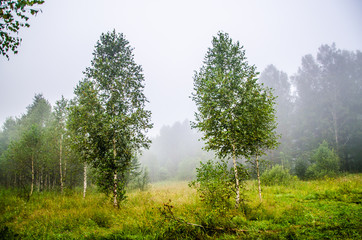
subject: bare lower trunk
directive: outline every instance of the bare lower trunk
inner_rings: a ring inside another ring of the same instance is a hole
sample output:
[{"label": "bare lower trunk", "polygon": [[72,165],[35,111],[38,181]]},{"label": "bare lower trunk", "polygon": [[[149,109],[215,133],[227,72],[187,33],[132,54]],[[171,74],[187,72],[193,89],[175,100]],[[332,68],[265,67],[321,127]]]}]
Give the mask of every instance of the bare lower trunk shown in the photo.
[{"label": "bare lower trunk", "polygon": [[87,197],[86,196],[87,184],[87,165],[88,164],[84,163],[84,180],[83,184],[84,182],[83,189],[83,198]]},{"label": "bare lower trunk", "polygon": [[52,189],[51,188],[50,178],[51,178],[49,174],[48,177],[48,190]]},{"label": "bare lower trunk", "polygon": [[114,207],[118,207],[118,203],[117,196],[118,198],[117,189],[117,173],[115,170],[114,175],[114,181],[113,196],[114,198],[113,203]]},{"label": "bare lower trunk", "polygon": [[239,207],[240,199],[240,190],[239,183],[238,172],[236,162],[235,150],[235,146],[234,144],[232,145],[233,149],[233,163],[234,169],[235,181],[236,193],[235,204],[235,208],[237,208]]},{"label": "bare lower trunk", "polygon": [[62,144],[63,136],[62,134],[60,139],[59,154],[59,162],[60,178],[60,182],[61,194],[63,194],[63,181],[62,166]]},{"label": "bare lower trunk", "polygon": [[63,179],[63,185],[66,184],[66,178],[67,166],[67,162],[65,157],[64,160],[64,164]]},{"label": "bare lower trunk", "polygon": [[261,188],[260,175],[259,171],[259,167],[258,154],[256,157],[256,162],[257,174],[258,184],[258,188],[260,200],[261,203],[262,201]]},{"label": "bare lower trunk", "polygon": [[[114,178],[113,195],[114,199],[113,203],[114,207],[118,207],[118,198],[117,200],[118,196],[117,191],[118,181],[117,176],[117,172],[115,169],[114,174]],[[113,140],[113,151],[114,161],[116,161],[116,154],[117,156],[116,147],[116,141],[114,137]]]},{"label": "bare lower trunk", "polygon": [[39,191],[43,191],[44,187],[43,176],[43,172],[44,172],[42,169],[40,176],[40,185],[39,183],[40,186]]},{"label": "bare lower trunk", "polygon": [[34,158],[32,155],[31,162],[31,175],[32,173],[31,177],[32,181],[31,182],[31,188],[29,196],[31,196],[33,192],[34,186]]},{"label": "bare lower trunk", "polygon": [[335,109],[332,113],[333,121],[334,134],[336,146],[337,153],[339,149],[338,150],[339,146],[338,132],[338,128],[337,117]]}]

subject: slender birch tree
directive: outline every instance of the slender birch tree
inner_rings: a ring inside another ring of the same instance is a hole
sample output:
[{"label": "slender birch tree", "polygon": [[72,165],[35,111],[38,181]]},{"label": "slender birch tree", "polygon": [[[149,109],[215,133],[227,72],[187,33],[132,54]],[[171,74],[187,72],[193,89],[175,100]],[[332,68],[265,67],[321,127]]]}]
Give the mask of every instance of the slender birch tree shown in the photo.
[{"label": "slender birch tree", "polygon": [[[87,162],[94,168],[98,185],[107,193],[113,193],[113,203],[116,208],[120,200],[125,198],[126,173],[130,170],[132,160],[142,148],[148,148],[150,143],[145,133],[153,126],[150,122],[151,112],[145,109],[147,100],[143,92],[144,87],[143,83],[144,79],[141,66],[135,63],[132,49],[123,34],[119,34],[114,31],[102,34],[96,45],[90,67],[84,72],[85,78],[75,90],[79,104],[74,110],[79,112],[84,118],[78,125],[87,141],[89,148],[86,149],[88,155]],[[88,97],[93,103],[86,101]],[[85,91],[91,94],[84,94]]]},{"label": "slender birch tree", "polygon": [[59,177],[61,192],[61,194],[63,194],[64,184],[64,178],[63,161],[65,161],[65,159],[63,159],[64,153],[64,137],[66,129],[65,126],[67,115],[67,107],[68,103],[66,99],[62,96],[60,100],[56,102],[56,105],[54,109],[55,127],[55,131],[58,142],[59,152]]},{"label": "slender birch tree", "polygon": [[[195,114],[195,122],[193,126],[203,132],[203,140],[205,140],[206,150],[214,150],[220,158],[232,158],[234,167],[236,195],[235,200],[236,209],[239,205],[240,199],[240,190],[236,159],[242,157],[248,157],[255,153],[257,148],[259,138],[276,136],[274,130],[276,127],[273,110],[274,98],[272,94],[268,89],[257,83],[257,77],[256,66],[248,64],[243,48],[238,42],[234,43],[227,33],[219,32],[217,36],[212,39],[212,48],[209,48],[204,60],[204,64],[194,76],[194,91],[191,97],[197,106],[197,111]],[[259,134],[259,123],[264,121],[268,121],[268,129],[260,129],[271,134],[266,135]],[[265,118],[264,114],[270,114],[271,118]],[[256,132],[260,135],[255,136]]]}]

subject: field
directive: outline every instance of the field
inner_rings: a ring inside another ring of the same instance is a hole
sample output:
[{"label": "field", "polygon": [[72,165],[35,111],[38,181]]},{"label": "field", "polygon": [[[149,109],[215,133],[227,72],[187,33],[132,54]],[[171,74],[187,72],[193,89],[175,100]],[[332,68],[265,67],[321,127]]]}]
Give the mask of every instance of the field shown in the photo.
[{"label": "field", "polygon": [[114,209],[108,197],[95,191],[90,191],[84,200],[81,191],[69,191],[63,196],[56,192],[36,193],[28,202],[12,190],[1,189],[0,194],[0,239],[362,239],[362,174],[345,176],[334,179],[327,179],[315,181],[296,181],[287,186],[272,186],[263,188],[263,203],[259,202],[256,183],[252,181],[247,182],[243,206],[238,210],[232,209],[216,210],[206,207],[197,195],[196,191],[188,187],[187,182],[167,182],[154,184],[146,191],[133,191],[128,194],[128,199],[122,203],[119,209]]}]

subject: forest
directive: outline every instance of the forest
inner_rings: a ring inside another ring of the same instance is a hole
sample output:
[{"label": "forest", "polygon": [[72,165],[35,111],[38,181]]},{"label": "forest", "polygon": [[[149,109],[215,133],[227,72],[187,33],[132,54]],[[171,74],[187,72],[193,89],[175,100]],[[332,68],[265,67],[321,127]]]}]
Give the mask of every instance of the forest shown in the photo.
[{"label": "forest", "polygon": [[[83,77],[74,88],[74,99],[61,98],[52,106],[42,93],[37,93],[21,116],[8,116],[0,131],[0,239],[361,239],[362,233],[362,51],[341,50],[334,44],[322,44],[315,53],[303,56],[297,72],[290,76],[271,64],[259,73],[255,65],[248,62],[246,51],[239,41],[234,41],[227,33],[220,31],[213,37],[200,68],[195,70],[190,98],[196,106],[195,119],[175,122],[172,126],[164,125],[156,136],[151,137],[149,133],[153,126],[147,98],[144,92],[146,79],[141,65],[137,64],[132,46],[124,34],[114,30],[102,34],[95,45],[90,64],[83,73]],[[1,47],[3,57],[9,58],[7,51],[15,52],[20,40],[14,39]]]},{"label": "forest", "polygon": [[[60,99],[53,107],[41,94],[37,94],[22,116],[7,118],[0,133],[0,167],[2,230],[3,236],[17,238],[94,238],[126,239],[135,237],[162,238],[213,238],[234,236],[251,239],[261,234],[262,238],[278,237],[290,239],[310,236],[306,232],[311,226],[300,226],[302,222],[309,221],[306,212],[318,212],[331,207],[333,221],[320,220],[312,238],[330,238],[357,239],[361,234],[361,214],[362,126],[362,52],[341,50],[334,45],[322,45],[315,56],[306,54],[297,73],[291,77],[271,64],[259,75],[254,66],[249,66],[242,46],[232,41],[228,34],[218,32],[205,58],[204,65],[195,76],[195,92],[191,94],[199,109],[194,122],[186,120],[162,128],[156,137],[149,138],[146,131],[152,127],[150,112],[145,109],[146,98],[142,92],[142,68],[133,61],[132,49],[124,36],[113,31],[102,35],[95,48],[91,65],[84,73],[86,77],[75,87],[75,99]],[[125,211],[138,211],[145,219],[124,225],[117,225]],[[79,220],[68,222],[73,210],[81,208],[83,213],[75,213]],[[338,201],[343,203],[345,216],[341,216]],[[89,209],[100,204],[102,205],[100,212]],[[64,230],[54,230],[58,220]],[[59,211],[64,212],[64,218],[55,215]],[[51,218],[49,225],[43,225],[46,218]],[[323,186],[310,190],[310,185]],[[157,228],[156,232],[149,230],[151,226]],[[236,192],[236,206],[232,204]],[[317,201],[323,206],[316,206],[313,200]],[[147,212],[155,217],[148,219]],[[298,198],[297,203],[288,198]]]}]

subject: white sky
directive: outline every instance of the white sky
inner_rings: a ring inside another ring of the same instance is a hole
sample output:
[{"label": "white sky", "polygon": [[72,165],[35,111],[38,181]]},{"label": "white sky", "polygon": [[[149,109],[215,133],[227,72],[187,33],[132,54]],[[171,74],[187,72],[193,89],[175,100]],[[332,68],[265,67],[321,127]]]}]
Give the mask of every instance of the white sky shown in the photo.
[{"label": "white sky", "polygon": [[319,46],[335,42],[338,48],[352,50],[362,50],[362,1],[354,0],[266,0],[262,1],[240,0],[184,0],[180,1],[166,0],[117,0],[105,0],[101,1],[89,0],[46,0],[40,8],[44,11],[30,20],[30,28],[21,30],[20,36],[24,39],[17,55],[11,55],[8,62],[5,57],[0,57],[0,125],[10,116],[20,116],[32,102],[35,93],[42,93],[53,105],[62,95],[69,99],[73,97],[73,89],[83,76],[82,72],[89,66],[95,45],[101,33],[113,30],[124,33],[134,50],[136,63],[142,65],[145,77],[145,93],[150,103],[147,108],[152,111],[152,120],[155,126],[150,135],[156,135],[163,124],[171,125],[176,121],[182,121],[186,118],[193,119],[195,106],[189,97],[192,91],[194,71],[199,69],[213,36],[220,30],[227,32],[234,41],[239,41],[244,46],[249,63],[255,64],[260,72],[270,63],[291,75],[296,72],[303,56],[310,53],[315,55]]}]

